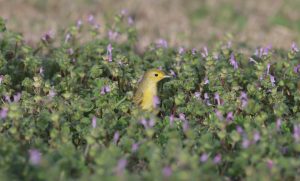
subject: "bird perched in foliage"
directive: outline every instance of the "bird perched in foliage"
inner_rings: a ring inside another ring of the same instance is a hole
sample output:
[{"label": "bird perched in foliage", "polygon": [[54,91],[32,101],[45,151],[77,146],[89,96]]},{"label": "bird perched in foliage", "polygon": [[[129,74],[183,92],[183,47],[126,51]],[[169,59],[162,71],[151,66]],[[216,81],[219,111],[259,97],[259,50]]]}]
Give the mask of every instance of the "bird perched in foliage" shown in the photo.
[{"label": "bird perched in foliage", "polygon": [[158,113],[158,109],[157,106],[159,102],[159,98],[157,96],[157,83],[163,79],[165,78],[169,78],[171,76],[166,75],[163,71],[156,69],[151,69],[147,71],[146,71],[143,77],[138,86],[138,88],[135,94],[133,99],[134,103],[143,109],[154,113]]}]

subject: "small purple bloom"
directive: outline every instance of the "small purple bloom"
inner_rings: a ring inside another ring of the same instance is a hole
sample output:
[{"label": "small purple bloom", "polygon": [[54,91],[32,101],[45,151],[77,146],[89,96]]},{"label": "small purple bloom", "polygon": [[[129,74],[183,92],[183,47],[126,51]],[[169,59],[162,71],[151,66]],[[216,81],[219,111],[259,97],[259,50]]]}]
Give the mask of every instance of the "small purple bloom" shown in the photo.
[{"label": "small purple bloom", "polygon": [[242,146],[245,150],[246,149],[250,146],[251,142],[246,138],[244,137],[242,144]]},{"label": "small purple bloom", "polygon": [[67,51],[67,52],[69,55],[73,55],[74,53],[74,52],[73,48],[69,48]]},{"label": "small purple bloom", "polygon": [[275,77],[270,74],[270,79],[272,86],[275,86]]},{"label": "small purple bloom", "polygon": [[232,53],[230,57],[230,63],[233,67],[234,69],[238,69],[238,64],[235,58],[234,53]]},{"label": "small purple bloom", "polygon": [[237,126],[237,128],[236,129],[239,134],[242,134],[244,131],[242,127],[241,126]]},{"label": "small purple bloom", "polygon": [[44,33],[43,37],[42,35],[42,40],[46,42],[50,42],[54,37],[54,32],[51,30],[47,31],[49,32]]},{"label": "small purple bloom", "polygon": [[112,52],[113,48],[111,44],[110,43],[107,47],[107,51],[108,61],[111,62],[112,62]]},{"label": "small purple bloom", "polygon": [[18,92],[18,93],[13,96],[14,101],[12,102],[19,102],[19,101],[21,98],[21,93]]},{"label": "small purple bloom", "polygon": [[183,47],[179,47],[178,50],[178,52],[181,56],[185,51],[185,49]]},{"label": "small purple bloom", "polygon": [[204,85],[209,84],[209,81],[207,77],[205,77],[204,80]]},{"label": "small purple bloom", "polygon": [[204,98],[205,102],[209,107],[211,104],[209,100],[209,97],[207,93],[204,93]]},{"label": "small purple bloom", "polygon": [[183,132],[187,132],[189,129],[189,124],[187,120],[184,120],[183,124],[182,128],[183,126]]},{"label": "small purple bloom", "polygon": [[114,40],[112,41],[116,40],[119,35],[119,33],[111,30],[109,30],[108,35],[110,40]]},{"label": "small purple bloom", "polygon": [[107,85],[103,87],[102,86],[100,94],[104,95],[105,94],[110,92],[111,90],[109,86]]},{"label": "small purple bloom", "polygon": [[116,145],[118,141],[120,136],[119,131],[116,131],[114,134],[113,140]]},{"label": "small purple bloom", "polygon": [[300,141],[300,124],[296,125],[294,125],[293,136],[295,140],[296,141],[298,141],[296,142]]},{"label": "small purple bloom", "polygon": [[206,46],[203,48],[203,52],[201,54],[203,58],[206,58],[208,55],[208,50]]},{"label": "small purple bloom", "polygon": [[39,165],[41,160],[41,153],[36,149],[30,149],[29,152],[29,160],[30,164],[35,165]]},{"label": "small purple bloom", "polygon": [[168,44],[166,40],[164,39],[160,39],[156,41],[156,44],[158,48],[168,48]]},{"label": "small purple bloom", "polygon": [[196,99],[200,100],[201,98],[201,93],[199,92],[195,92],[194,94],[196,98]]},{"label": "small purple bloom", "polygon": [[121,11],[121,15],[124,16],[128,14],[128,10],[126,9],[122,9]]},{"label": "small purple bloom", "polygon": [[171,76],[176,77],[176,73],[172,70],[170,70],[170,75],[173,75]]},{"label": "small purple bloom", "polygon": [[219,54],[216,52],[213,53],[213,58],[216,60],[220,59],[219,58]]},{"label": "small purple bloom", "polygon": [[140,122],[144,127],[146,130],[148,128],[148,124],[146,119],[144,118],[142,118],[142,120]]},{"label": "small purple bloom", "polygon": [[200,161],[202,162],[206,162],[209,157],[209,155],[205,153],[203,153],[200,157]]},{"label": "small purple bloom", "polygon": [[116,169],[116,171],[118,175],[122,175],[124,172],[127,165],[127,160],[125,159],[120,159],[118,162]]},{"label": "small purple bloom", "polygon": [[260,133],[257,131],[255,131],[253,137],[253,139],[255,143],[260,140]]},{"label": "small purple bloom", "polygon": [[215,113],[218,118],[218,119],[222,121],[223,119],[223,115],[221,111],[217,110],[215,110]]},{"label": "small purple bloom", "polygon": [[153,99],[153,105],[155,108],[160,104],[160,100],[158,96],[154,96]]},{"label": "small purple bloom", "polygon": [[78,29],[81,28],[81,27],[83,23],[81,22],[83,21],[79,19],[78,21],[77,19],[76,26]]},{"label": "small purple bloom", "polygon": [[183,121],[186,120],[185,114],[184,113],[180,113],[179,115],[179,119]]},{"label": "small purple bloom", "polygon": [[277,130],[281,130],[280,129],[282,122],[280,118],[276,120],[276,126]]},{"label": "small purple bloom", "polygon": [[151,129],[155,124],[155,123],[154,119],[151,118],[150,120],[149,118],[148,125]]},{"label": "small purple bloom", "polygon": [[71,34],[69,33],[67,33],[65,37],[65,43],[67,43],[71,38]]},{"label": "small purple bloom", "polygon": [[193,48],[192,51],[192,55],[195,55],[197,53],[197,49],[195,48]]},{"label": "small purple bloom", "polygon": [[218,154],[214,157],[213,162],[215,164],[219,164],[221,162],[222,156],[221,154]]},{"label": "small purple bloom", "polygon": [[141,118],[143,119],[139,122],[144,126],[145,129],[152,128],[155,124],[155,120],[153,119],[148,120],[148,122],[145,118]]},{"label": "small purple bloom", "polygon": [[127,19],[127,21],[130,26],[134,24],[134,21],[132,17],[130,15]]},{"label": "small purple bloom", "polygon": [[268,64],[267,65],[267,70],[266,74],[269,75],[270,67],[272,65]]},{"label": "small purple bloom", "polygon": [[270,169],[272,169],[274,165],[273,161],[269,159],[267,161],[267,167]]},{"label": "small purple bloom", "polygon": [[137,143],[133,143],[135,144],[132,144],[131,150],[132,152],[136,152],[138,150],[139,146],[139,144]]},{"label": "small purple bloom", "polygon": [[42,77],[44,75],[44,71],[43,67],[40,67],[39,72],[39,73]]},{"label": "small purple bloom", "polygon": [[215,101],[216,100],[218,105],[221,105],[220,98],[220,97],[218,93],[215,93],[214,96]]},{"label": "small purple bloom", "polygon": [[294,41],[291,46],[291,49],[293,53],[299,52],[299,49],[296,43]]},{"label": "small purple bloom", "polygon": [[1,109],[0,113],[0,117],[1,119],[5,119],[7,116],[8,112],[8,108],[5,107]]},{"label": "small purple bloom", "polygon": [[162,172],[165,178],[166,177],[170,177],[172,175],[172,171],[171,167],[167,166],[163,168]]},{"label": "small purple bloom", "polygon": [[92,127],[95,128],[96,128],[97,124],[97,120],[96,116],[93,116],[92,121]]},{"label": "small purple bloom", "polygon": [[232,121],[234,119],[233,114],[233,112],[229,112],[228,114],[227,112],[226,121],[228,122]]},{"label": "small purple bloom", "polygon": [[51,98],[53,98],[56,94],[54,87],[52,87],[49,91],[48,96]]},{"label": "small purple bloom", "polygon": [[247,94],[246,92],[242,91],[240,97],[241,102],[242,104],[242,108],[246,107],[248,103],[248,99]]},{"label": "small purple bloom", "polygon": [[95,19],[93,15],[91,13],[88,17],[88,22],[92,25],[94,25],[95,21]]},{"label": "small purple bloom", "polygon": [[170,127],[171,126],[172,126],[174,122],[174,114],[171,114],[169,118]]},{"label": "small purple bloom", "polygon": [[300,68],[300,64],[298,64],[295,68],[294,66],[294,71],[295,73],[299,73]]}]

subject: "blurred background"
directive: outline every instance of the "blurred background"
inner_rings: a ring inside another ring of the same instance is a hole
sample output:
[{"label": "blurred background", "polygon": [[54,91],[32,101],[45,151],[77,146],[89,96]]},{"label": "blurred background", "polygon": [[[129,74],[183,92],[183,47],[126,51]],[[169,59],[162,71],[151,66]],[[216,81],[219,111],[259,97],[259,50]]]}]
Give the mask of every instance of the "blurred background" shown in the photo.
[{"label": "blurred background", "polygon": [[280,48],[289,49],[292,41],[299,42],[300,38],[300,0],[251,0],[247,1],[243,0],[0,0],[0,15],[6,19],[8,28],[22,33],[27,41],[34,42],[39,41],[42,34],[50,30],[57,31],[61,30],[81,19],[84,23],[90,14],[94,15],[97,22],[101,25],[109,24],[115,14],[120,13],[122,10],[132,16],[139,35],[139,46],[143,48],[161,38],[166,39],[171,46],[183,46],[189,48],[200,48],[205,45],[209,46],[213,45],[218,41],[233,41],[233,43],[243,44],[254,48],[260,46],[271,45],[276,48]]}]

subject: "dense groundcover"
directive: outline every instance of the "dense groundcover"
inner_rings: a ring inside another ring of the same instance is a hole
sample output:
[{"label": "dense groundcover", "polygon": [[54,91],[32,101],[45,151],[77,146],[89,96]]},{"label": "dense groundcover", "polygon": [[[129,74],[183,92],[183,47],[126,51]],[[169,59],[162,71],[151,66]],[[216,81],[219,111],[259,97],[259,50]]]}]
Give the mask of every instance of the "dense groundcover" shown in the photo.
[{"label": "dense groundcover", "polygon": [[[48,33],[43,36],[40,44],[31,46],[22,41],[21,36],[6,29],[3,20],[0,21],[0,165],[1,180],[227,180],[299,180],[300,156],[300,93],[299,89],[300,55],[295,43],[289,51],[274,50],[269,47],[260,48],[251,56],[240,53],[229,44],[217,43],[216,48],[209,50],[189,50],[181,48],[168,48],[167,43],[161,40],[149,47],[147,51],[141,54],[136,53],[135,41],[138,41],[133,27],[125,25],[121,17],[117,16],[113,25],[108,27],[119,33],[119,37],[110,32],[108,37],[97,35],[97,27],[90,22],[87,33],[94,39],[84,43],[77,40],[81,35],[82,24],[78,23],[65,31],[61,39]],[[172,79],[161,82],[159,86],[161,112],[156,116],[140,110],[134,106],[131,100],[138,81],[146,69],[159,68],[172,75]]]}]

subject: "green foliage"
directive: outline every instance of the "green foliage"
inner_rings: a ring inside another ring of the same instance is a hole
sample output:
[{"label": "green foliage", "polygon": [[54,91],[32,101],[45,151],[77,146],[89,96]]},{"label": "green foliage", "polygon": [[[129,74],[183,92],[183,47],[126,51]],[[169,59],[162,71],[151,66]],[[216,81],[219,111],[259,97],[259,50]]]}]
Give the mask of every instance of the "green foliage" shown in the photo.
[{"label": "green foliage", "polygon": [[[0,142],[0,174],[4,179],[15,180],[100,180],[180,180],[247,180],[297,180],[299,176],[299,166],[300,140],[296,138],[300,131],[299,109],[300,103],[299,74],[293,70],[299,63],[300,54],[294,51],[281,53],[274,50],[255,55],[250,58],[228,47],[222,46],[212,51],[206,56],[201,56],[201,52],[186,51],[181,53],[171,48],[159,48],[153,45],[142,55],[135,52],[136,33],[133,27],[124,25],[122,16],[117,16],[115,27],[121,35],[126,37],[128,41],[109,40],[108,37],[98,37],[95,29],[90,30],[94,40],[86,43],[79,43],[80,28],[70,27],[71,40],[58,43],[50,37],[46,38],[35,48],[26,44],[19,35],[9,31],[2,32],[0,42],[0,91],[1,95]],[[175,72],[174,77],[159,84],[159,92],[161,100],[161,111],[158,116],[139,110],[131,101],[135,89],[143,71],[154,67],[160,67],[168,73]],[[110,42],[113,48],[111,56],[107,48]],[[234,63],[238,63],[238,68],[234,68]],[[273,75],[276,82],[270,81]]]}]

